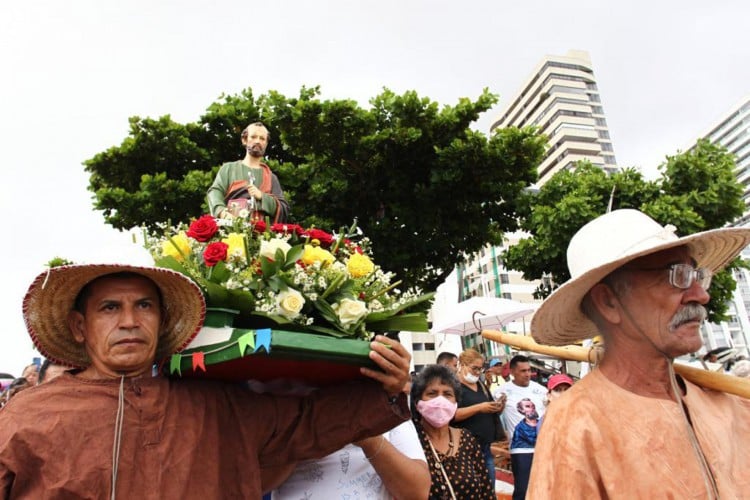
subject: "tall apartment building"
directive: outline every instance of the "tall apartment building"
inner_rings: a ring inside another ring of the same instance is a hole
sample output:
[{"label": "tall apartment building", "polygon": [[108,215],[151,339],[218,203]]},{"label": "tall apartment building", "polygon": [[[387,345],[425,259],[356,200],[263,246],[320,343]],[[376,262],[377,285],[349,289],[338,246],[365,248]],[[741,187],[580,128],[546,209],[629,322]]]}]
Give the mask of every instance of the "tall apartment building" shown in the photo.
[{"label": "tall apartment building", "polygon": [[612,171],[617,168],[611,140],[589,54],[583,51],[571,50],[564,56],[545,56],[492,126],[490,130],[511,126],[522,127],[532,125],[537,127],[548,137],[548,149],[538,169],[540,186],[559,170],[573,168],[578,161],[587,160],[603,169]]},{"label": "tall apartment building", "polygon": [[[548,139],[548,148],[538,170],[540,186],[559,170],[573,168],[578,161],[585,160],[608,171],[617,170],[613,149],[590,58],[587,52],[572,50],[563,56],[547,56],[543,58],[491,127],[491,130],[509,126],[537,126]],[[500,255],[504,248],[515,243],[524,234],[512,234],[503,247],[486,247],[467,263],[457,268],[448,279],[454,281],[449,288],[446,284],[443,292],[449,296],[443,298],[440,287],[433,311],[475,296],[486,296],[506,298],[523,302],[538,302],[532,295],[539,282],[523,281],[521,272],[505,269]],[[460,338],[461,347],[477,347],[489,356],[500,355],[499,347],[474,336]],[[456,353],[456,342],[436,334],[433,342],[423,341],[438,352],[449,347]],[[508,332],[530,334],[530,315],[508,326]],[[415,359],[428,359],[433,353],[415,353]]]},{"label": "tall apartment building", "polygon": [[[735,174],[737,179],[744,187],[743,200],[745,204],[744,215],[732,225],[737,226],[750,227],[750,96],[747,96],[706,133],[700,136],[722,146],[735,156],[736,166]],[[719,347],[733,347],[741,354],[750,356],[750,320],[747,315],[750,310],[750,272],[746,269],[737,269],[734,273],[737,284],[732,303],[728,307],[729,320],[719,324],[707,324],[703,326],[703,333],[707,351]],[[742,254],[743,258],[750,259],[750,248],[746,248]]]}]

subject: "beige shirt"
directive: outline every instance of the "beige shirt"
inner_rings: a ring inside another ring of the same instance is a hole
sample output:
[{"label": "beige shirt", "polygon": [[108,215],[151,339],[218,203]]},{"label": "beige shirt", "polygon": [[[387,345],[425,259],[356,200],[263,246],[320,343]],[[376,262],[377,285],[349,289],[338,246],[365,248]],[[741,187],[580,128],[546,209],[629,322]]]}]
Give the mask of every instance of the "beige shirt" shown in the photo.
[{"label": "beige shirt", "polygon": [[[676,402],[644,397],[625,390],[611,382],[596,369],[550,405],[538,438],[527,497],[534,500],[560,498],[592,499],[599,498],[711,498],[705,487],[698,459],[691,446],[685,420]],[[702,388],[686,381],[687,390],[683,400],[689,413],[700,444],[713,473],[722,499],[750,498],[750,400]]]}]

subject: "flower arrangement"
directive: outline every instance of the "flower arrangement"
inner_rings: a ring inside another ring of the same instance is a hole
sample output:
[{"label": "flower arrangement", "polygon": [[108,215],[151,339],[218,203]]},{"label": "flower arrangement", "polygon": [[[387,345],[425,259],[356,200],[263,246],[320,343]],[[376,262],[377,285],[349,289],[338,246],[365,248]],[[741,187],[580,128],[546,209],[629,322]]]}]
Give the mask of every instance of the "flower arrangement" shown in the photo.
[{"label": "flower arrangement", "polygon": [[277,326],[288,330],[319,333],[339,337],[368,339],[373,332],[400,330],[428,331],[426,313],[433,294],[423,294],[418,290],[400,291],[392,273],[385,272],[372,261],[370,241],[359,232],[355,225],[336,234],[313,228],[306,229],[294,224],[269,224],[240,217],[226,220],[204,215],[188,224],[165,227],[162,236],[144,235],[145,244],[158,266],[166,267],[185,274],[198,284],[204,293],[208,306],[234,309],[240,312],[234,325],[246,328]]}]

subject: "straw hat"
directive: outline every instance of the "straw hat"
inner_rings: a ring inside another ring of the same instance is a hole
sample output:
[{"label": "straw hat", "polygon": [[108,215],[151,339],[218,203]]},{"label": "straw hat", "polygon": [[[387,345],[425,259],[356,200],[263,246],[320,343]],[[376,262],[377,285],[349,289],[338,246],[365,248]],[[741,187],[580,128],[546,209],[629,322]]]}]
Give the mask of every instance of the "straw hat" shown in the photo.
[{"label": "straw hat", "polygon": [[23,302],[23,314],[26,325],[33,342],[41,354],[59,364],[77,367],[87,367],[92,363],[82,344],[76,342],[68,325],[67,318],[81,289],[92,280],[112,273],[131,272],[151,279],[161,291],[163,306],[167,313],[166,323],[160,335],[156,353],[156,360],[183,349],[199,331],[205,315],[205,303],[201,290],[189,279],[183,275],[168,269],[115,264],[93,264],[54,267],[40,274],[29,287]]},{"label": "straw hat", "polygon": [[571,279],[556,290],[544,301],[533,317],[531,326],[533,338],[540,343],[551,345],[566,345],[599,335],[597,328],[581,311],[581,301],[591,288],[616,269],[639,257],[680,246],[687,246],[697,266],[707,268],[714,272],[719,271],[735,258],[750,242],[750,228],[722,228],[694,234],[681,238],[674,234],[675,227],[671,225],[663,226],[638,210],[624,209],[607,213],[593,220],[581,228],[571,239],[567,252],[567,259]]}]

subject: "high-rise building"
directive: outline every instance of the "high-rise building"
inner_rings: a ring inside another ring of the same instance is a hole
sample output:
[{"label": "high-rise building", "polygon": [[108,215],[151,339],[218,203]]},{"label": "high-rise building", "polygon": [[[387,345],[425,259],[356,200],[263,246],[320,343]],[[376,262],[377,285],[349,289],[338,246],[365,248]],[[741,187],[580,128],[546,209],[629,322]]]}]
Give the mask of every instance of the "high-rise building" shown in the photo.
[{"label": "high-rise building", "polygon": [[589,53],[572,49],[564,56],[545,56],[492,126],[490,130],[511,126],[522,127],[532,125],[537,127],[548,137],[548,149],[538,169],[540,186],[559,170],[574,168],[577,161],[586,160],[608,171],[613,171],[617,168],[611,141]]},{"label": "high-rise building", "polygon": [[[735,156],[736,165],[735,174],[737,179],[744,187],[743,200],[745,204],[744,215],[732,225],[737,226],[750,227],[750,96],[747,96],[706,133],[700,136],[722,146]],[[729,321],[718,324],[707,324],[702,327],[706,349],[709,350],[720,347],[730,347],[736,349],[738,354],[750,356],[750,320],[747,315],[750,310],[750,270],[740,268],[733,271],[737,285],[732,302],[728,306]],[[741,252],[744,259],[750,259],[750,247]]]},{"label": "high-rise building", "polygon": [[[617,169],[612,145],[590,58],[587,52],[571,50],[565,56],[545,56],[537,66],[491,127],[491,130],[511,126],[537,126],[548,139],[547,151],[538,169],[539,178],[536,186],[541,186],[559,170],[574,168],[577,161],[586,160],[610,172]],[[476,296],[500,297],[525,302],[538,302],[532,294],[540,283],[523,280],[521,272],[505,269],[501,257],[502,251],[525,235],[519,233],[507,235],[507,240],[502,248],[487,246],[449,276],[453,283],[439,291],[439,298],[433,307],[433,311]],[[504,355],[504,349],[498,344],[484,341],[476,335],[468,335],[460,339],[460,347],[476,347],[488,357]],[[505,327],[511,333],[530,334],[530,320],[533,313]],[[455,349],[458,343],[448,343],[444,336],[436,335],[432,344],[437,352],[449,345]]]},{"label": "high-rise building", "polygon": [[744,187],[743,200],[745,204],[745,211],[743,217],[734,224],[746,227],[750,222],[750,96],[747,96],[722,119],[707,133],[702,136],[713,143],[718,144],[724,147],[735,156],[736,166],[736,178]]}]

